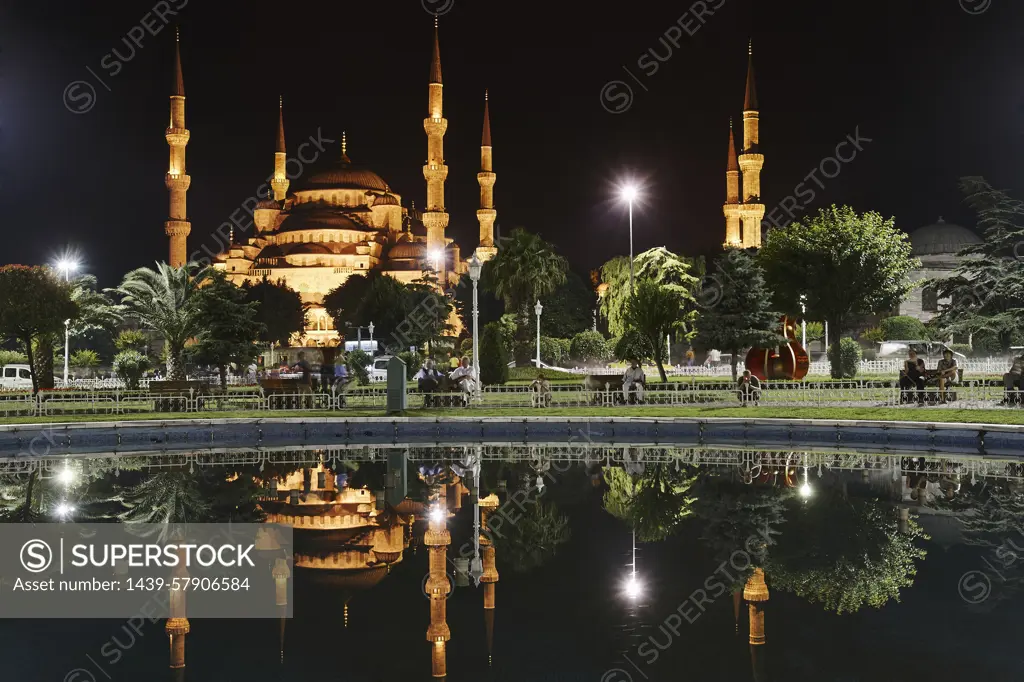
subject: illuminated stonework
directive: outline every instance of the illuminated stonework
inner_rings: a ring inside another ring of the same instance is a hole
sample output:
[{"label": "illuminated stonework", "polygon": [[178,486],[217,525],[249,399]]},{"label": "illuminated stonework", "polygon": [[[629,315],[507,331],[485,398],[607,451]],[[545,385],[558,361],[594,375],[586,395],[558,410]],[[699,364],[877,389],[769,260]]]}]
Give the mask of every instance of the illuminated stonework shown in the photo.
[{"label": "illuminated stonework", "polygon": [[[724,247],[760,248],[762,242],[761,233],[765,207],[761,202],[760,174],[764,163],[764,157],[759,151],[759,115],[751,49],[748,58],[748,67],[743,116],[743,150],[737,159],[731,120],[730,127],[727,172],[727,198],[722,210],[726,220],[726,235]],[[742,177],[742,194],[739,188]]]}]

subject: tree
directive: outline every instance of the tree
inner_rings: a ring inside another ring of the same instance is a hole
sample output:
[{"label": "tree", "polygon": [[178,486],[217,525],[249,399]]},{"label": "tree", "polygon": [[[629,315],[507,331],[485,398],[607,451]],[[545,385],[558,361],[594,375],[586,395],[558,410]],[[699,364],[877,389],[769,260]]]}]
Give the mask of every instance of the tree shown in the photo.
[{"label": "tree", "polygon": [[789,503],[787,531],[769,556],[766,570],[775,588],[791,592],[838,614],[855,612],[866,605],[879,609],[891,600],[900,601],[900,589],[912,586],[917,571],[915,561],[923,560],[927,552],[914,544],[918,538],[927,538],[915,519],[911,519],[904,530],[900,530],[895,509],[876,500],[846,500],[827,490],[809,500]]},{"label": "tree", "polygon": [[245,282],[242,286],[247,302],[258,302],[255,320],[263,326],[259,339],[263,343],[287,346],[293,334],[302,332],[305,327],[305,314],[301,296],[298,292],[292,289],[283,280],[273,283],[266,275],[257,283]]},{"label": "tree", "polygon": [[507,561],[515,572],[525,572],[542,566],[556,555],[558,546],[568,541],[571,535],[567,516],[559,511],[555,504],[539,500],[525,511],[506,535],[495,539],[497,554],[500,560]]},{"label": "tree", "polygon": [[508,239],[503,239],[498,254],[484,265],[482,276],[483,286],[504,302],[506,311],[517,315],[519,340],[517,347],[522,347],[531,327],[531,318],[535,302],[555,292],[567,280],[568,262],[564,257],[556,253],[554,246],[535,234],[530,233],[521,228],[515,228]]},{"label": "tree", "polygon": [[[758,256],[767,284],[775,292],[775,305],[781,312],[796,315],[800,310],[800,296],[806,295],[807,316],[829,322],[831,338],[838,339],[849,328],[855,316],[895,309],[913,286],[908,275],[920,263],[911,256],[911,246],[907,235],[895,227],[892,219],[885,220],[876,212],[857,214],[852,208],[833,205],[807,220],[794,222],[785,227],[771,229]],[[838,378],[839,368],[833,363],[832,376]]]},{"label": "tree", "polygon": [[1015,337],[1024,325],[1024,262],[1021,258],[1020,246],[1024,241],[1024,202],[1010,199],[1005,192],[993,189],[982,177],[964,177],[960,184],[968,204],[978,213],[978,224],[984,235],[983,243],[968,246],[958,253],[958,264],[950,276],[933,282],[940,302],[946,299],[949,303],[941,303],[936,322],[946,335],[989,336],[997,339],[1002,353],[1008,353]]},{"label": "tree", "polygon": [[[651,281],[676,294],[681,308],[689,312],[695,309],[695,293],[700,287],[699,277],[703,276],[704,264],[703,258],[691,259],[675,254],[663,247],[657,247],[643,252],[634,257],[634,289],[642,281]],[[625,311],[631,296],[629,261],[628,257],[617,257],[603,264],[601,271],[601,281],[605,285],[600,304],[600,311],[607,321],[609,334],[620,337],[626,330]],[[685,317],[684,321],[689,322],[692,317]]]},{"label": "tree", "polygon": [[585,365],[597,364],[602,365],[606,362],[610,355],[608,343],[600,333],[595,331],[584,331],[574,336],[571,341],[570,352],[571,358]]},{"label": "tree", "polygon": [[115,374],[126,386],[130,390],[138,390],[143,373],[150,367],[150,360],[144,352],[148,342],[146,335],[141,330],[122,330],[115,341],[115,347],[119,350],[113,359],[113,370]]},{"label": "tree", "polygon": [[929,337],[929,333],[923,322],[915,318],[908,316],[893,316],[882,320],[879,326],[882,334],[882,340],[927,340]]},{"label": "tree", "polygon": [[699,341],[708,347],[730,351],[733,380],[737,380],[737,367],[741,350],[751,347],[773,347],[779,344],[779,314],[771,309],[772,295],[765,284],[763,271],[752,252],[737,248],[729,248],[715,260],[715,269],[709,281],[705,282],[702,299],[707,303],[697,324]]},{"label": "tree", "polygon": [[200,321],[202,312],[199,303],[198,292],[205,281],[211,276],[212,270],[208,268],[199,268],[194,263],[174,268],[164,263],[156,263],[158,269],[140,268],[126,274],[122,284],[113,291],[121,296],[121,310],[127,315],[138,319],[141,324],[154,330],[163,338],[166,344],[166,366],[169,380],[182,380],[186,378],[184,358],[185,344],[202,331]]},{"label": "tree", "polygon": [[[592,315],[596,302],[595,294],[579,275],[568,270],[565,282],[548,295],[542,302],[544,306],[541,333],[554,338],[570,338],[578,333],[591,328],[593,321]],[[531,315],[532,333],[536,333],[536,317]]]},{"label": "tree", "polygon": [[683,519],[693,513],[691,506],[696,498],[686,495],[697,477],[690,475],[688,470],[680,471],[666,464],[658,464],[647,467],[642,474],[632,474],[619,467],[605,469],[604,478],[608,488],[604,495],[603,502],[605,510],[613,516],[630,524],[640,542],[654,542],[663,540],[673,533]]},{"label": "tree", "polygon": [[[166,471],[145,476],[142,481],[126,490],[122,498],[126,510],[119,516],[126,525],[151,524],[161,527],[158,538],[161,542],[170,538],[173,524],[200,523],[210,520],[211,504],[206,486],[202,485],[202,474],[195,475],[182,471]],[[150,533],[156,529],[151,526]]]},{"label": "tree", "polygon": [[202,330],[197,338],[197,343],[192,347],[193,356],[198,363],[216,366],[219,372],[222,390],[227,390],[227,367],[233,363],[242,369],[250,364],[260,352],[256,341],[265,329],[257,319],[260,303],[249,302],[245,291],[229,281],[223,272],[214,271],[197,295],[198,316],[197,323]]},{"label": "tree", "polygon": [[[33,341],[40,337],[51,336],[64,330],[64,320],[77,318],[78,308],[71,299],[70,285],[57,279],[49,269],[37,266],[8,265],[0,268],[0,337],[14,337],[23,345],[29,365],[35,367]],[[38,378],[34,370],[32,374],[33,394],[39,391]]]},{"label": "tree", "polygon": [[480,344],[480,356],[479,364],[482,384],[486,385],[507,383],[509,375],[508,366],[509,358],[502,335],[502,331],[499,323],[493,322],[484,326]]},{"label": "tree", "polygon": [[645,340],[650,349],[662,382],[668,381],[664,367],[667,357],[666,339],[671,332],[684,328],[684,312],[679,303],[679,295],[668,288],[646,279],[637,285],[635,296],[630,299],[625,312],[624,320],[631,329]]},{"label": "tree", "polygon": [[69,360],[69,365],[76,368],[82,368],[86,369],[95,367],[99,365],[99,356],[95,351],[87,349],[81,349],[73,352]]}]

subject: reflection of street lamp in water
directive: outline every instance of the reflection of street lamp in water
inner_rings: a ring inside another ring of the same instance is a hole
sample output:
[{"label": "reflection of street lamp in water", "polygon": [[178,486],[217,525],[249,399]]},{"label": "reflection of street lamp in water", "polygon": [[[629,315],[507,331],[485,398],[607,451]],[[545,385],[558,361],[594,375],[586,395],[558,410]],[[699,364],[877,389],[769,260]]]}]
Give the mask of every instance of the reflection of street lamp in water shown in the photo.
[{"label": "reflection of street lamp in water", "polygon": [[813,493],[813,491],[808,481],[808,470],[806,466],[804,469],[804,480],[803,484],[799,487],[799,493],[802,498],[806,499],[810,498]]},{"label": "reflection of street lamp in water", "polygon": [[636,601],[639,597],[642,591],[642,586],[638,579],[636,569],[636,550],[635,529],[632,534],[632,554],[631,573],[626,582],[625,587],[626,596],[632,601]]}]

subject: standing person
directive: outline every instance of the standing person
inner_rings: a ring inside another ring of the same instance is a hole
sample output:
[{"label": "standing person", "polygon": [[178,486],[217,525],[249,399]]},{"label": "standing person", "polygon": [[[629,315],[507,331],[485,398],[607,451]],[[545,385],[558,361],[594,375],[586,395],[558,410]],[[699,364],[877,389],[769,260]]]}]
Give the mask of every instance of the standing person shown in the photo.
[{"label": "standing person", "polygon": [[456,354],[450,352],[448,363],[449,371],[454,371],[460,367],[460,360]]},{"label": "standing person", "polygon": [[710,349],[708,352],[708,358],[710,366],[714,367],[718,367],[721,362],[721,351],[716,349]]},{"label": "standing person", "polygon": [[1011,368],[1003,377],[1006,394],[1004,398],[1003,404],[1016,404],[1021,402],[1020,396],[1020,392],[1024,387],[1024,353],[1014,358]]},{"label": "standing person", "polygon": [[685,355],[687,367],[693,367],[695,359],[695,355],[694,351],[692,347],[689,347]]},{"label": "standing person", "polygon": [[311,376],[312,372],[311,367],[308,361],[306,361],[304,352],[298,352],[298,359],[292,369],[301,372],[301,381],[307,384],[311,384]]},{"label": "standing person", "polygon": [[646,379],[645,375],[638,362],[634,360],[631,365],[625,372],[623,376],[623,386],[622,391],[624,401],[629,404],[629,390],[635,390],[637,402],[642,402],[644,398],[644,391]]}]

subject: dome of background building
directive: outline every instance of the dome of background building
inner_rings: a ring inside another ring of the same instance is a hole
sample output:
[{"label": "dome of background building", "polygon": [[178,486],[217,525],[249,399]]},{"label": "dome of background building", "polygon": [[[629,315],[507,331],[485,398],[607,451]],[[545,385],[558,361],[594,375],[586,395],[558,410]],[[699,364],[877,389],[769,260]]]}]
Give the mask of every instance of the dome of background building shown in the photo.
[{"label": "dome of background building", "polygon": [[426,244],[418,242],[400,242],[392,247],[387,255],[390,260],[407,259],[418,259],[426,257]]},{"label": "dome of background building", "polygon": [[368,231],[374,229],[372,226],[358,222],[351,217],[353,211],[329,205],[323,202],[314,202],[309,204],[300,204],[292,208],[285,220],[280,224],[279,232],[288,232],[302,230],[324,229]]},{"label": "dome of background building", "polygon": [[270,198],[265,198],[258,202],[255,208],[257,209],[264,209],[281,210],[281,203]]},{"label": "dome of background building", "polygon": [[375,197],[372,206],[382,206],[389,205],[396,206],[400,205],[397,199],[393,194],[387,193],[381,195],[374,195]]},{"label": "dome of background building", "polygon": [[983,242],[976,234],[964,227],[951,223],[947,223],[940,217],[935,224],[919,228],[910,234],[912,249],[912,255],[915,257],[935,255],[954,255],[967,246]]},{"label": "dome of background building", "polygon": [[389,188],[388,184],[377,174],[373,171],[348,162],[347,157],[326,167],[313,172],[306,181],[301,183],[299,190],[332,189],[360,189],[387,192]]}]

